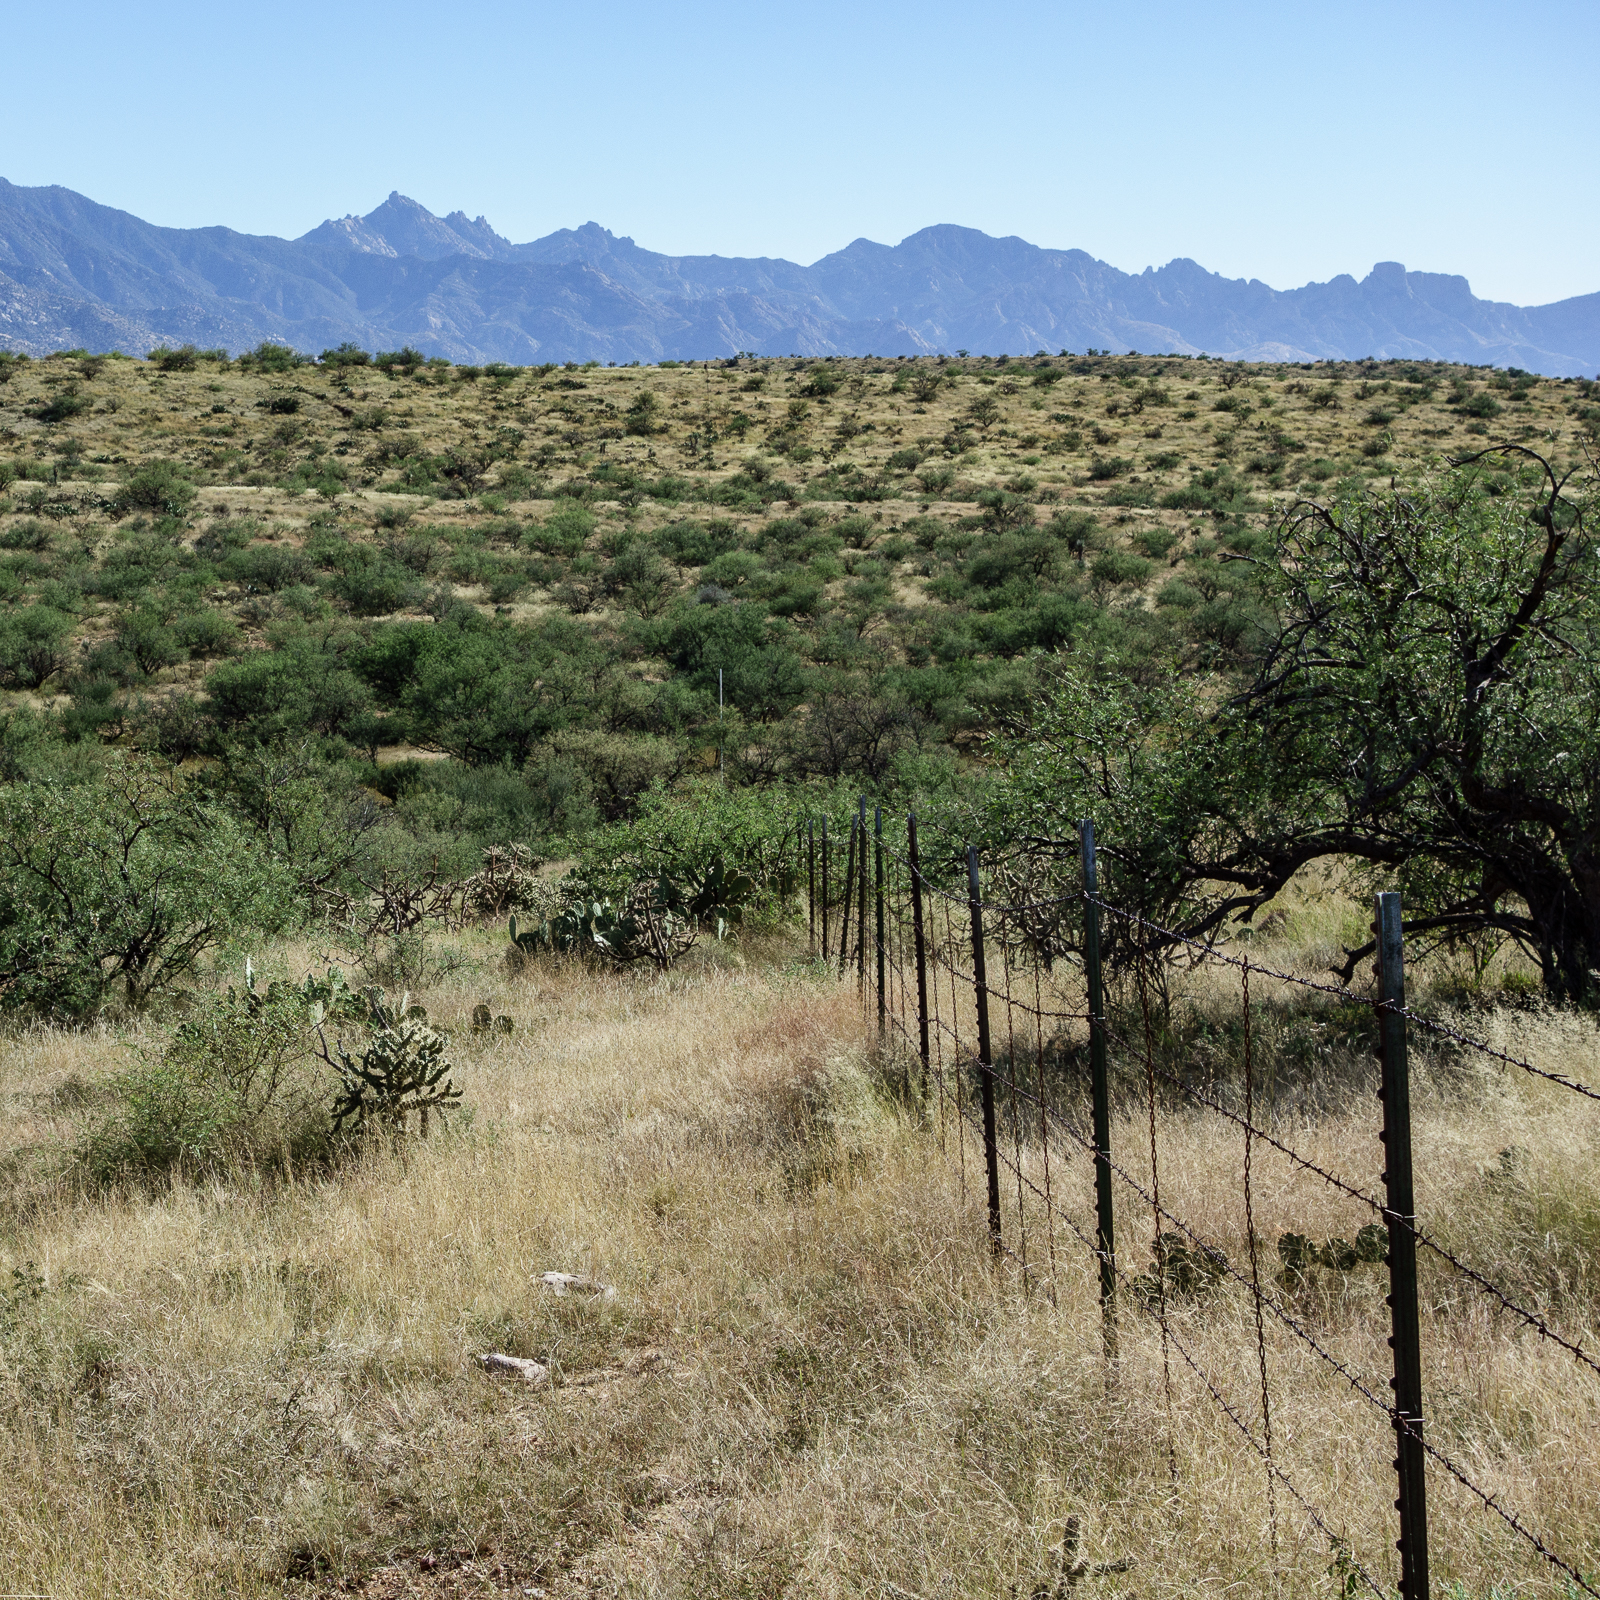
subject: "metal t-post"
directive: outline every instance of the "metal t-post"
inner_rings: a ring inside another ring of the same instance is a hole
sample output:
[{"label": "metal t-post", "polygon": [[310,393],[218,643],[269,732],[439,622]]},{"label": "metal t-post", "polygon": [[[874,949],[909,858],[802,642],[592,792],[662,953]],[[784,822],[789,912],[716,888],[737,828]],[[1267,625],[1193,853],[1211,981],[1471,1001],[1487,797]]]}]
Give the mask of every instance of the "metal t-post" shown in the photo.
[{"label": "metal t-post", "polygon": [[878,1040],[881,1049],[886,1041],[887,1021],[884,873],[883,814],[882,807],[875,807],[875,908],[877,1016]]},{"label": "metal t-post", "polygon": [[867,922],[869,887],[869,865],[867,849],[867,805],[865,795],[859,797],[859,821],[860,855],[857,955],[858,988],[865,1004],[866,976]]},{"label": "metal t-post", "polygon": [[828,819],[825,815],[821,820],[821,872],[820,876],[821,898],[821,915],[822,957],[825,963],[829,958],[829,858]]},{"label": "metal t-post", "polygon": [[1378,1017],[1380,1041],[1386,1200],[1385,1216],[1388,1226],[1393,1361],[1394,1425],[1396,1430],[1400,1525],[1401,1591],[1406,1600],[1426,1600],[1429,1594],[1422,1380],[1406,1025],[1401,896],[1391,891],[1375,896],[1379,989]]},{"label": "metal t-post", "polygon": [[908,814],[908,855],[911,885],[913,932],[916,968],[919,1035],[919,1053],[922,1065],[922,1084],[923,1100],[926,1105],[929,1089],[930,1053],[930,1025],[923,904],[916,820],[914,814]]},{"label": "metal t-post", "polygon": [[1109,1085],[1100,938],[1097,867],[1093,822],[1085,818],[1080,824],[1084,903],[1084,954],[1090,1033],[1090,1048],[1096,1200],[1096,1248],[1100,1258],[1100,1290],[1104,1345],[1108,1359],[1117,1354],[1115,1242],[1111,1160]]},{"label": "metal t-post", "polygon": [[812,820],[806,824],[807,869],[808,885],[808,928],[809,950],[812,957],[816,957],[816,852],[815,825]]},{"label": "metal t-post", "polygon": [[978,1037],[979,1068],[991,1252],[997,1257],[1003,1252],[995,1101],[982,916],[979,880],[978,854],[975,846],[967,845],[967,859]]}]

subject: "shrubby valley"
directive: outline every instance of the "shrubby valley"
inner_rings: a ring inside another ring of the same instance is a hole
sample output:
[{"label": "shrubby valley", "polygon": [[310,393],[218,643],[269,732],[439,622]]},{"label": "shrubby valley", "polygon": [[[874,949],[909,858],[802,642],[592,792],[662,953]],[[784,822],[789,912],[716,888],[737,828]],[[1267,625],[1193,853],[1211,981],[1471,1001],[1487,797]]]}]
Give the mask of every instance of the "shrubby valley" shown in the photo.
[{"label": "shrubby valley", "polygon": [[[1108,897],[1193,945],[1108,945],[1109,1003],[1153,1075],[1119,1078],[1115,1141],[1142,1175],[1161,1135],[1173,1186],[1236,1262],[1254,1247],[1232,1203],[1233,1136],[1156,1097],[1154,1062],[1235,1104],[1242,1051],[1279,1121],[1331,1163],[1372,1168],[1371,892],[1402,891],[1415,1005],[1592,1084],[1600,945],[1596,381],[1405,360],[1265,365],[1129,353],[467,367],[416,352],[272,346],[0,357],[0,1402],[0,1588],[68,1595],[1062,1595],[1096,1567],[1105,1593],[1355,1593],[1351,1554],[1392,1547],[1389,1456],[1276,1345],[1286,1460],[1347,1512],[1335,1540],[1287,1519],[1276,1568],[1261,1567],[1262,1491],[1195,1391],[1164,1392],[1154,1323],[1129,1310],[1121,1381],[1105,1383],[1089,1267],[1075,1256],[1049,1290],[988,1260],[973,1180],[808,925],[807,825],[828,818],[840,876],[856,806],[922,819],[929,881],[964,896],[970,841],[997,901],[1066,904],[1080,890],[1077,819],[1095,819]],[[1581,1340],[1595,1324],[1593,1118],[1436,1040],[1418,1049],[1419,1196],[1442,1234]],[[1557,1358],[1438,1291],[1426,1304],[1431,1427],[1591,1561],[1600,1465]],[[1382,1363],[1377,1252],[1333,1192],[1285,1169],[1249,1227],[1288,1241],[1278,1287],[1351,1362]],[[1441,1492],[1435,1567],[1460,1595],[1564,1593]],[[1207,1360],[1252,1392],[1255,1325],[1198,1253],[1178,1313]],[[1266,992],[1255,1022],[1186,950],[1228,949],[1338,991]],[[1078,925],[1065,915],[994,958],[1080,972]],[[1068,1025],[1038,1048],[1040,1089],[1073,1106],[1085,1043]],[[1148,1215],[1119,1220],[1131,1272],[1152,1253]]]}]

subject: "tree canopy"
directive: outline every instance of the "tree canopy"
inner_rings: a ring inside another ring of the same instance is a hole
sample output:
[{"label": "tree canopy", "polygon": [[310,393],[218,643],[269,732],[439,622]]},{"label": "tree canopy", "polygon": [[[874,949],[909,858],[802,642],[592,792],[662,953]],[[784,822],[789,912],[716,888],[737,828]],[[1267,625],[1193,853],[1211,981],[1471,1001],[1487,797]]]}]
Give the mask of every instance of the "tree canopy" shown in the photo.
[{"label": "tree canopy", "polygon": [[[1093,815],[1125,898],[1136,896],[1152,917],[1193,937],[1211,937],[1266,905],[1306,864],[1335,856],[1355,862],[1404,893],[1409,932],[1448,941],[1489,934],[1514,939],[1539,961],[1548,991],[1566,999],[1594,998],[1600,974],[1600,567],[1585,480],[1576,485],[1531,451],[1515,449],[1476,459],[1414,489],[1294,506],[1279,522],[1275,552],[1252,558],[1264,618],[1251,669],[1236,681],[1128,672],[1118,661],[1067,655],[1045,700],[997,742],[1008,775],[998,789],[990,826],[1027,857],[1059,857],[1076,815]],[[1347,975],[1371,947],[1348,951]]]}]

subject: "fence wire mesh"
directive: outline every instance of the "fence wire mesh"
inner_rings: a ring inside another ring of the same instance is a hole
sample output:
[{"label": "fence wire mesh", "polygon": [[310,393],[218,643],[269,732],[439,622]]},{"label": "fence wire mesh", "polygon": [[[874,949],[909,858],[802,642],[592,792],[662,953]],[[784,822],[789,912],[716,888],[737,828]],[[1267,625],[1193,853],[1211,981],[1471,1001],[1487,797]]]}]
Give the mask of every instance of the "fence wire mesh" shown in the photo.
[{"label": "fence wire mesh", "polygon": [[[1282,1266],[1275,1293],[1264,1281],[1264,1252],[1274,1241],[1258,1224],[1261,1158],[1276,1159],[1275,1195],[1303,1175],[1367,1219],[1354,1244],[1331,1238],[1321,1254],[1346,1269],[1389,1261],[1400,1232],[1487,1303],[1597,1377],[1600,1361],[1579,1336],[1469,1262],[1415,1218],[1291,1140],[1260,1081],[1255,1045],[1262,984],[1366,1008],[1586,1099],[1600,1099],[1594,1087],[1394,1002],[1269,965],[1151,921],[1095,887],[1034,899],[1013,889],[991,900],[982,891],[981,857],[943,836],[929,865],[921,857],[917,822],[860,807],[847,828],[802,822],[795,837],[808,890],[812,949],[842,978],[854,973],[888,1078],[952,1165],[964,1199],[983,1174],[995,1267],[1053,1307],[1100,1284],[1107,1357],[1117,1359],[1119,1306],[1153,1329],[1159,1348],[1168,1473],[1179,1479],[1173,1354],[1261,1465],[1270,1547],[1278,1552],[1280,1488],[1308,1525],[1340,1551],[1347,1580],[1385,1596],[1384,1556],[1357,1552],[1350,1509],[1317,1504],[1297,1480],[1309,1445],[1297,1440],[1299,1463],[1274,1436],[1274,1371],[1281,1382],[1296,1349],[1372,1418],[1374,1451],[1387,1427],[1403,1455],[1409,1441],[1578,1593],[1600,1597],[1595,1548],[1565,1553],[1424,1432],[1424,1421],[1397,1406],[1389,1373],[1373,1370],[1371,1328],[1349,1331],[1345,1348],[1297,1307],[1311,1242],[1288,1229],[1275,1241]],[[1190,971],[1237,984],[1240,1086],[1175,1068],[1159,1047],[1169,998],[1156,980],[1159,963],[1179,957]],[[1195,1176],[1162,1162],[1159,1109],[1170,1104],[1237,1140],[1239,1214],[1232,1237]],[[1250,1374],[1220,1375],[1197,1348],[1195,1301],[1230,1284],[1250,1306]],[[1137,1112],[1148,1133],[1148,1169],[1114,1151],[1094,1102],[1092,1060],[1096,1044],[1113,1060],[1125,1127]],[[1121,1004],[1092,991],[1084,943],[1062,932],[1102,916],[1119,932]],[[1401,1549],[1400,1592],[1426,1582],[1426,1555]],[[1109,1231],[1094,1199],[1097,1176],[1126,1200]],[[1141,1246],[1149,1249],[1150,1269],[1130,1273],[1124,1260]],[[1242,1240],[1243,1270],[1223,1245]],[[1228,1390],[1248,1380],[1251,1399]]]}]

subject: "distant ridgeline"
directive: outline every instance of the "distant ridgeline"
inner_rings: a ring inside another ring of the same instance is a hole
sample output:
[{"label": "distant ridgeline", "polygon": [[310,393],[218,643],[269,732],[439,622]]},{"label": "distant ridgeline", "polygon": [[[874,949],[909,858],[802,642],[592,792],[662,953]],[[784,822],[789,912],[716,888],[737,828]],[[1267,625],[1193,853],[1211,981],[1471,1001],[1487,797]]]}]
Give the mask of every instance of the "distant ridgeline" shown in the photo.
[{"label": "distant ridgeline", "polygon": [[779,259],[657,255],[592,223],[518,246],[458,211],[442,219],[397,192],[370,214],[328,221],[294,241],[226,230],[160,228],[59,187],[22,188],[0,180],[0,347],[41,355],[63,347],[143,353],[156,345],[189,343],[239,352],[269,339],[312,351],[350,341],[373,350],[406,345],[459,362],[644,361],[720,358],[747,351],[770,355],[1031,354],[1039,350],[1209,354],[1259,362],[1390,357],[1516,367],[1555,377],[1600,371],[1600,293],[1529,308],[1476,299],[1465,278],[1379,263],[1362,282],[1347,275],[1288,291],[1210,273],[1186,258],[1133,276],[1077,250],[1052,250],[951,225],[926,228],[892,247],[861,239],[807,267]]}]

